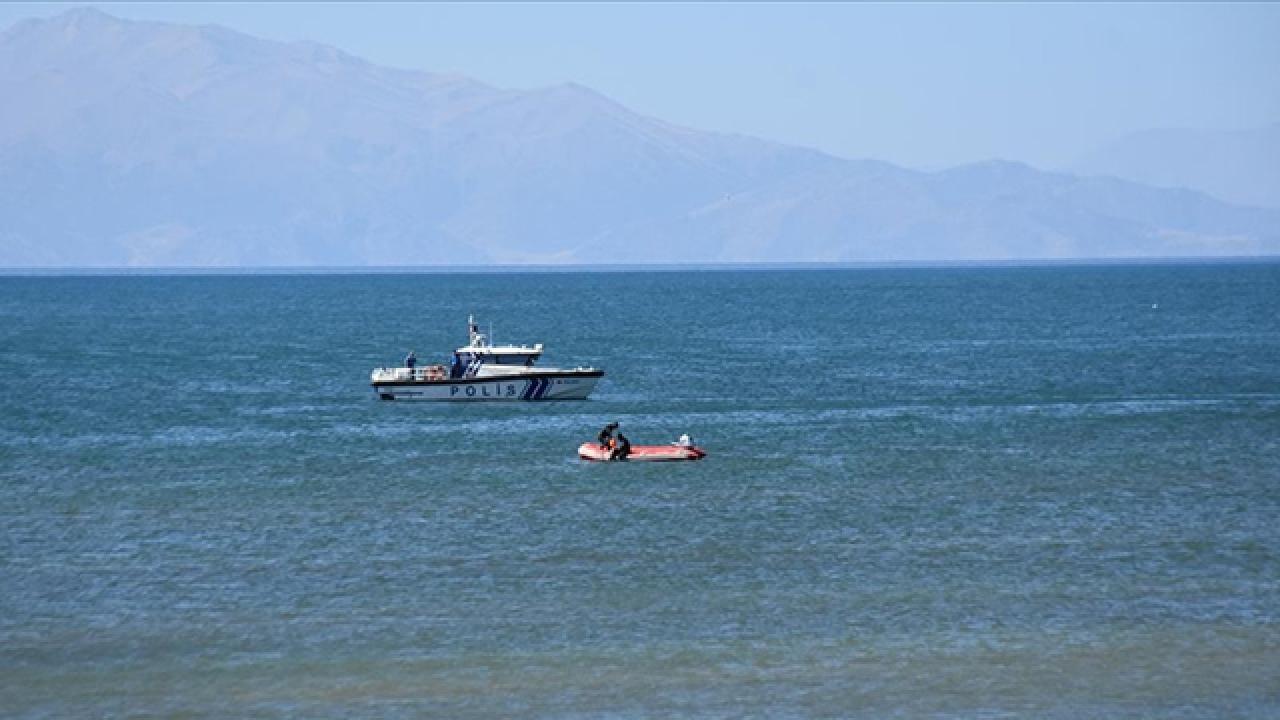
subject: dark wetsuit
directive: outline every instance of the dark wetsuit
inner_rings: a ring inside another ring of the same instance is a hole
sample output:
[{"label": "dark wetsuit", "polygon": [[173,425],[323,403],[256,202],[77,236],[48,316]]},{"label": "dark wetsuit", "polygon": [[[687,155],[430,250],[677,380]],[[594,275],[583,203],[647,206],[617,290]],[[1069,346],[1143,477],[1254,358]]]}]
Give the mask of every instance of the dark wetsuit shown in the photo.
[{"label": "dark wetsuit", "polygon": [[616,444],[610,456],[610,460],[625,460],[629,454],[631,447],[628,439],[620,431],[616,436]]},{"label": "dark wetsuit", "polygon": [[610,447],[614,432],[618,427],[616,423],[610,423],[603,427],[597,436],[597,442],[604,447]]}]

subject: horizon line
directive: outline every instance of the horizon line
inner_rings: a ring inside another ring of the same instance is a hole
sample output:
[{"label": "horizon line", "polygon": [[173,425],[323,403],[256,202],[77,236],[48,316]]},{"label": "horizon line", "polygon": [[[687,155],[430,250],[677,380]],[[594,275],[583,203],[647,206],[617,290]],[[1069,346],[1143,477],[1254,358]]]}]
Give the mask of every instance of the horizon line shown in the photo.
[{"label": "horizon line", "polygon": [[530,264],[489,264],[378,266],[162,266],[146,267],[118,266],[28,266],[0,267],[0,277],[141,276],[262,275],[384,275],[407,274],[523,274],[660,272],[714,272],[792,270],[891,269],[970,269],[1078,267],[1103,266],[1265,264],[1280,263],[1280,254],[1273,255],[1015,259],[1001,260],[937,260],[806,262],[743,262]]}]

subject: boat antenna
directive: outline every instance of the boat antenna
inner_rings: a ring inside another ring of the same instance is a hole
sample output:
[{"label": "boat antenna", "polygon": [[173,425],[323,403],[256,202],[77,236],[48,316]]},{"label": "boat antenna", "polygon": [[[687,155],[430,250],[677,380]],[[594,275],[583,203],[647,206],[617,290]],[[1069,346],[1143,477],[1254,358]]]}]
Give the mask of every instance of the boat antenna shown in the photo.
[{"label": "boat antenna", "polygon": [[477,344],[478,328],[474,321],[474,315],[469,314],[468,319],[469,341],[469,345],[474,346]]}]

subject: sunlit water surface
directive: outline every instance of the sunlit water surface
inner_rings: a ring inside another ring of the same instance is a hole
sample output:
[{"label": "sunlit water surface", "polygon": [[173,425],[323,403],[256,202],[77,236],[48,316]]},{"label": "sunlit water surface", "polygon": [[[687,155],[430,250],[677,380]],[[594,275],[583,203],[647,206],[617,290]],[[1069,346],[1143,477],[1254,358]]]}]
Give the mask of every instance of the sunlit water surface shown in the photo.
[{"label": "sunlit water surface", "polygon": [[[888,717],[1276,717],[1280,708],[1280,264],[1198,266],[721,271],[707,272],[0,278],[0,715],[7,717]],[[589,402],[423,405],[377,401],[367,384],[371,367],[395,363],[410,349],[432,363],[463,342],[469,312],[505,342],[545,342],[547,364],[602,366],[608,374]],[[638,443],[668,442],[687,431],[710,452],[700,464],[581,464],[574,448],[613,419]]]}]

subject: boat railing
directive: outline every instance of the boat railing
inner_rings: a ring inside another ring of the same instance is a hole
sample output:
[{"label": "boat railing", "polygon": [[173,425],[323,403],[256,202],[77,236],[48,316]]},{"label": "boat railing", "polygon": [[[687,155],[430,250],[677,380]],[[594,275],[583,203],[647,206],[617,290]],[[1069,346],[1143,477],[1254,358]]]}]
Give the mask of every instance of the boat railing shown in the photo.
[{"label": "boat railing", "polygon": [[376,378],[383,381],[435,381],[447,379],[449,375],[449,369],[443,365],[430,365],[412,368],[404,367],[378,368],[374,373]]},{"label": "boat railing", "polygon": [[[434,382],[449,379],[451,375],[450,368],[444,365],[429,365],[415,368],[402,367],[380,367],[373,370],[372,379],[376,382]],[[570,369],[564,368],[490,364],[478,364],[474,368],[468,367],[461,377],[470,378],[504,377],[555,372],[594,372],[595,368],[578,366]]]}]

